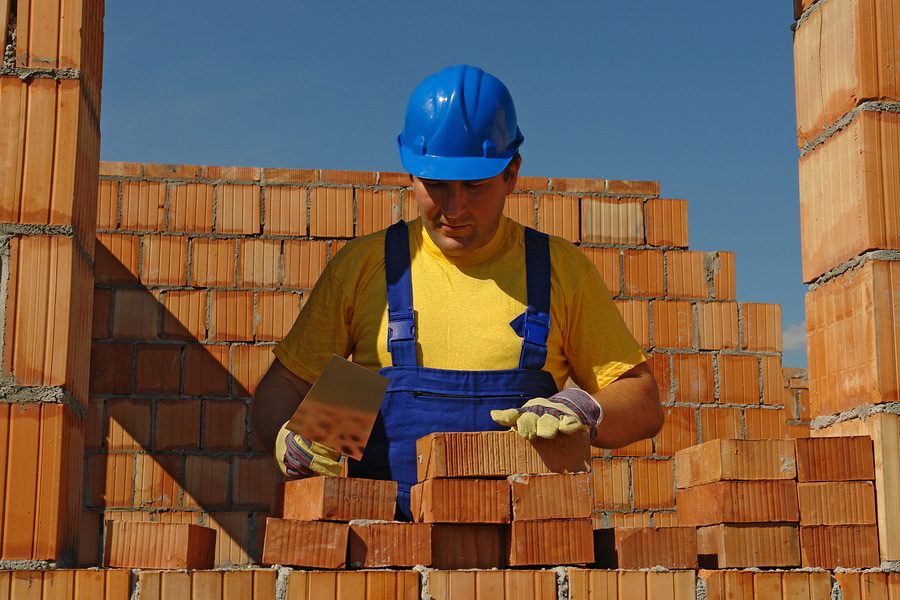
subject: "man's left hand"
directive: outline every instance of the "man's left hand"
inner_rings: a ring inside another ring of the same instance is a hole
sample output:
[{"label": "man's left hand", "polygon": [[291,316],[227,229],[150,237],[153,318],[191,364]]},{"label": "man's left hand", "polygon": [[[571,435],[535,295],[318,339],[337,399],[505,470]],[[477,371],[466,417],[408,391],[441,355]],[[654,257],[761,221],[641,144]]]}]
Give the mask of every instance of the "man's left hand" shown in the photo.
[{"label": "man's left hand", "polygon": [[578,388],[568,388],[548,398],[533,398],[517,409],[491,410],[491,417],[497,424],[513,428],[519,435],[530,440],[536,437],[551,439],[559,433],[570,434],[583,428],[588,428],[592,441],[596,434],[597,424],[602,420],[603,410],[590,394]]}]

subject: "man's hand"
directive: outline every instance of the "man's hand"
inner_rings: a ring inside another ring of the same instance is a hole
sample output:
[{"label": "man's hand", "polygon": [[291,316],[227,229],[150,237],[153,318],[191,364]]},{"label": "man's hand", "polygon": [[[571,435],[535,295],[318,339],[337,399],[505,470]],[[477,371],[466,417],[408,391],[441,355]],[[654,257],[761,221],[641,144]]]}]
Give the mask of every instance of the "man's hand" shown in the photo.
[{"label": "man's hand", "polygon": [[552,439],[559,433],[570,434],[583,428],[588,428],[592,441],[596,435],[597,425],[602,419],[603,410],[590,394],[578,388],[570,388],[560,392],[549,398],[533,398],[517,409],[491,410],[491,417],[497,424],[513,428],[519,435],[530,440],[536,437]]},{"label": "man's hand", "polygon": [[286,422],[277,435],[275,442],[275,458],[283,474],[290,478],[298,478],[316,475],[333,476],[341,476],[341,467],[339,461],[341,454],[336,451],[315,442],[311,442],[302,436],[294,433],[287,429]]}]

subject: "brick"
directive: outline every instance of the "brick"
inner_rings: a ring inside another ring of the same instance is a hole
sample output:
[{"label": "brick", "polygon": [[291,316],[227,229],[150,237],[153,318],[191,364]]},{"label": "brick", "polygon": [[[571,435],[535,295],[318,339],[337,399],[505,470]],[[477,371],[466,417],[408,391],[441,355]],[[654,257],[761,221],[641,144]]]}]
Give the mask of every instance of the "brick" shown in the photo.
[{"label": "brick", "polygon": [[690,251],[666,251],[665,255],[666,269],[666,290],[668,298],[707,299],[709,295],[704,262],[705,253]]},{"label": "brick", "polygon": [[204,183],[191,183],[187,184],[169,184],[169,203],[167,224],[166,231],[181,232],[196,232],[211,233],[213,229],[213,200],[214,194],[212,185]]},{"label": "brick", "polygon": [[682,348],[689,349],[695,346],[695,322],[692,305],[687,301],[654,300],[651,305],[653,327],[653,346],[664,348]]},{"label": "brick", "polygon": [[104,401],[90,396],[85,416],[85,425],[84,434],[86,451],[94,450],[98,450],[103,446],[104,416]]},{"label": "brick", "polygon": [[509,523],[511,515],[509,485],[505,480],[471,479],[429,479],[413,486],[411,490],[411,505],[413,520],[417,522],[430,523]]},{"label": "brick", "polygon": [[578,192],[601,193],[606,191],[606,179],[582,178],[552,178],[550,183],[554,191],[571,192]]},{"label": "brick", "polygon": [[153,178],[180,179],[198,179],[202,177],[203,173],[203,167],[198,165],[172,164],[143,163],[143,173],[144,177]]},{"label": "brick", "polygon": [[99,175],[111,177],[140,177],[143,173],[143,163],[115,161],[99,161]]},{"label": "brick", "polygon": [[696,304],[699,334],[699,348],[703,350],[728,349],[737,349],[739,345],[737,303],[733,302],[700,302]]},{"label": "brick", "polygon": [[570,598],[608,599],[613,600],[670,598],[674,600],[688,600],[696,597],[695,573],[687,571],[657,572],[644,572],[570,568],[565,570],[568,574]]},{"label": "brick", "polygon": [[880,565],[878,546],[878,531],[875,525],[823,525],[819,526],[800,526],[801,558],[803,567],[816,567],[828,569],[843,568],[859,568],[876,567]]},{"label": "brick", "polygon": [[595,530],[613,528],[622,528],[651,527],[653,513],[645,511],[639,512],[596,512],[592,514],[592,525]]},{"label": "brick", "polygon": [[875,476],[874,451],[871,436],[858,436],[826,437],[795,440],[799,482],[824,481],[841,481],[874,480]]},{"label": "brick", "polygon": [[595,533],[597,560],[598,566],[632,570],[659,567],[670,569],[697,569],[698,563],[697,538],[696,529],[692,527],[637,527],[599,530]]},{"label": "brick", "polygon": [[154,450],[198,449],[200,441],[200,400],[177,399],[179,400],[161,400],[156,402],[156,422],[154,444]]},{"label": "brick", "polygon": [[351,522],[348,543],[348,558],[349,566],[356,568],[410,567],[417,565],[430,565],[432,561],[431,535],[432,525],[423,523],[379,522]]},{"label": "brick", "polygon": [[611,454],[616,457],[629,456],[634,456],[638,457],[643,456],[648,456],[652,455],[652,439],[643,439],[619,448],[612,450]]},{"label": "brick", "polygon": [[304,183],[311,183],[316,181],[318,177],[316,170],[312,169],[298,169],[276,168],[262,168],[262,180],[267,183],[295,184]]},{"label": "brick", "polygon": [[658,181],[622,180],[607,180],[607,192],[615,194],[624,194],[643,195],[658,196],[660,191],[660,186]]},{"label": "brick", "polygon": [[211,293],[209,319],[209,339],[219,341],[253,341],[253,292],[227,291],[216,291]]},{"label": "brick", "polygon": [[144,181],[124,181],[120,184],[122,189],[121,206],[121,219],[120,228],[124,230],[149,231],[158,231],[163,229],[165,218],[166,192],[166,185],[160,182]]},{"label": "brick", "polygon": [[755,573],[748,571],[733,571],[700,569],[698,573],[698,579],[703,581],[709,600],[754,600],[754,579]]},{"label": "brick", "polygon": [[110,231],[117,229],[119,210],[119,181],[103,180],[99,182],[97,213],[97,227],[98,231]]},{"label": "brick", "polygon": [[593,248],[581,246],[581,250],[597,268],[603,280],[613,297],[620,295],[622,290],[621,271],[621,253],[619,249],[615,248]]},{"label": "brick", "polygon": [[284,286],[288,288],[295,288],[312,289],[325,267],[327,247],[326,243],[322,241],[286,240],[284,244]]},{"label": "brick", "polygon": [[793,480],[797,473],[793,440],[764,440],[715,439],[698,445],[678,451],[675,458],[676,478],[676,486],[680,489],[723,481]]},{"label": "brick", "polygon": [[755,408],[744,408],[745,432],[746,439],[785,439],[789,438],[786,424],[787,416],[785,409]]},{"label": "brick", "polygon": [[416,600],[420,598],[419,586],[420,574],[415,571],[319,572],[293,571],[288,577],[286,600],[309,600],[321,598],[373,600],[379,598],[402,600]]},{"label": "brick", "polygon": [[616,300],[615,304],[627,326],[631,333],[642,347],[646,348],[650,347],[650,330],[649,301],[645,300]]},{"label": "brick", "polygon": [[190,396],[225,396],[228,392],[229,375],[228,366],[229,361],[228,346],[218,345],[205,345],[191,344],[186,346],[184,360],[184,376],[183,395]]},{"label": "brick", "polygon": [[399,219],[401,215],[400,194],[398,190],[382,190],[360,189],[357,192],[357,208],[356,235],[360,236],[369,234],[386,228]]},{"label": "brick", "polygon": [[707,272],[707,277],[712,279],[712,298],[719,300],[736,300],[735,263],[735,254],[732,252],[719,252],[706,253],[704,260],[705,267]]},{"label": "brick", "polygon": [[673,374],[670,354],[655,352],[650,354],[647,363],[655,377],[660,400],[661,402],[666,403],[672,401]]},{"label": "brick", "polygon": [[888,600],[892,591],[895,594],[900,588],[900,573],[883,573],[867,571],[862,572],[836,571],[834,575],[844,600]]},{"label": "brick", "polygon": [[237,400],[204,400],[204,419],[203,449],[207,450],[222,451],[244,451],[248,449],[247,438],[248,425],[247,421],[248,413],[248,407],[244,402]]},{"label": "brick", "polygon": [[163,315],[162,337],[167,338],[193,340],[204,340],[206,336],[206,314],[208,293],[204,290],[173,290],[162,293]]},{"label": "brick", "polygon": [[643,208],[641,200],[618,199],[582,198],[581,203],[581,241],[588,243],[602,243],[626,245],[635,245],[644,243],[644,229]]},{"label": "brick", "polygon": [[785,388],[781,374],[781,356],[760,356],[760,368],[762,384],[762,403],[769,405],[783,405],[789,418],[800,419],[799,415],[795,416],[793,412],[795,392]]},{"label": "brick", "polygon": [[397,483],[392,481],[339,477],[312,477],[285,482],[283,518],[294,520],[328,520],[349,521],[353,519],[392,520],[394,515],[397,492]]},{"label": "brick", "polygon": [[237,283],[238,287],[261,288],[268,288],[277,287],[279,283],[281,266],[281,245],[280,241],[270,240],[252,239],[248,240],[240,240],[238,248],[238,260]]},{"label": "brick", "polygon": [[799,514],[796,482],[792,480],[759,480],[755,481],[722,481],[678,489],[676,499],[679,522],[685,525],[693,525],[702,526],[723,523],[746,523],[799,522]]},{"label": "brick", "polygon": [[627,510],[631,509],[630,492],[630,480],[629,465],[627,460],[613,458],[611,459],[592,459],[592,510]]},{"label": "brick", "polygon": [[411,184],[411,177],[409,173],[405,172],[389,172],[383,171],[378,173],[378,185],[383,187],[387,186],[398,187],[409,187]]},{"label": "brick", "polygon": [[419,217],[420,216],[419,207],[413,189],[408,192],[404,192],[402,198],[402,217],[404,221],[409,222]]},{"label": "brick", "polygon": [[432,524],[432,567],[438,569],[490,569],[506,566],[507,531],[505,526],[474,524]]},{"label": "brick", "polygon": [[91,350],[91,362],[90,389],[91,393],[127,394],[132,392],[132,352],[133,346],[129,344],[93,344]]},{"label": "brick", "polygon": [[353,237],[353,188],[334,188],[318,187],[311,190],[310,211],[310,235],[317,237]]},{"label": "brick", "polygon": [[113,451],[139,451],[150,447],[151,402],[127,398],[110,399],[107,403],[106,449]]},{"label": "brick", "polygon": [[515,521],[510,525],[509,542],[509,566],[583,564],[594,563],[593,532],[591,518],[577,519]]},{"label": "brick", "polygon": [[782,352],[782,337],[781,306],[777,304],[745,303],[740,303],[739,307],[741,318],[741,348],[745,350],[767,352]]},{"label": "brick", "polygon": [[665,296],[664,260],[662,251],[656,250],[625,250],[623,254],[623,265],[624,283],[623,294],[627,296],[645,296],[653,298]]},{"label": "brick", "polygon": [[[875,0],[834,7],[824,2],[798,26],[794,35],[794,61],[796,86],[798,146],[802,147],[840,117],[866,99],[900,99],[900,78],[896,73],[896,55],[890,51],[900,43],[900,35],[889,25],[890,17],[880,18],[891,14],[891,4],[882,0]],[[807,0],[801,4],[804,8],[812,4]]]},{"label": "brick", "polygon": [[537,218],[535,208],[535,198],[533,194],[527,193],[514,193],[507,196],[502,213],[509,218],[523,225],[534,228],[537,224]]},{"label": "brick", "polygon": [[185,507],[209,509],[226,507],[228,503],[228,487],[226,483],[230,477],[230,458],[216,457],[205,455],[190,455],[185,458],[184,497],[184,503]]},{"label": "brick", "polygon": [[700,442],[707,442],[719,438],[737,438],[741,437],[741,413],[739,409],[735,408],[715,408],[700,408]]},{"label": "brick", "polygon": [[216,186],[215,232],[220,233],[247,234],[261,234],[260,195],[260,187],[255,185],[221,184]]},{"label": "brick", "polygon": [[188,572],[140,571],[138,578],[142,600],[164,600],[169,597],[219,600],[228,600],[240,598],[251,600],[267,600],[275,596],[276,575],[274,571],[257,569],[237,571],[196,571]]},{"label": "brick", "polygon": [[192,262],[189,277],[189,285],[197,287],[229,287],[235,285],[235,263],[236,241],[200,238],[191,239]]},{"label": "brick", "polygon": [[270,347],[264,346],[256,346],[236,345],[232,347],[233,383],[232,395],[236,397],[248,397],[253,395],[259,382],[271,364],[274,358]]},{"label": "brick", "polygon": [[645,459],[634,459],[632,463],[632,480],[634,509],[675,508],[674,482],[674,461],[670,459],[663,460]]},{"label": "brick", "polygon": [[319,521],[297,521],[268,517],[266,521],[265,541],[262,560],[263,564],[274,564],[306,567],[340,569],[345,568],[349,528],[348,524]]},{"label": "brick", "polygon": [[216,534],[212,529],[190,524],[178,524],[123,522],[107,521],[107,539],[104,555],[104,566],[133,568],[190,569],[212,569]]},{"label": "brick", "polygon": [[515,191],[548,191],[550,188],[550,181],[547,177],[531,176],[527,176],[519,175],[516,182]]},{"label": "brick", "polygon": [[[102,517],[101,513],[85,510],[83,510],[79,517],[75,564],[81,566],[95,566],[100,563],[101,553],[100,554],[101,545]],[[0,585],[0,590],[4,589],[1,583]]]},{"label": "brick", "polygon": [[688,244],[688,201],[681,199],[662,199],[656,198],[647,200],[646,205],[646,214],[647,244],[654,246],[661,246],[686,248]]},{"label": "brick", "polygon": [[[184,461],[180,456],[139,454],[134,457],[128,456],[128,460],[134,460],[134,495],[133,504],[130,498],[126,506],[134,506],[144,508],[174,508],[180,506],[183,492],[179,482],[184,481],[182,465]],[[132,478],[128,478],[129,485]],[[108,512],[106,518],[110,518]]]},{"label": "brick", "polygon": [[255,330],[254,335],[255,340],[281,341],[287,334],[298,316],[301,306],[301,297],[300,293],[282,292],[257,292],[256,297],[256,303],[254,317]]},{"label": "brick", "polygon": [[663,407],[665,420],[662,429],[654,439],[654,454],[658,456],[674,456],[677,451],[690,447],[697,443],[697,428],[694,409],[690,407]]},{"label": "brick", "polygon": [[876,525],[875,492],[874,483],[866,481],[857,482],[815,482],[798,484],[798,494],[801,526],[828,525]]},{"label": "brick", "polygon": [[146,340],[158,337],[160,308],[158,300],[154,294],[145,289],[116,289],[113,296],[112,337],[119,339],[133,339]]},{"label": "brick", "polygon": [[264,233],[268,235],[279,235],[302,236],[307,235],[307,188],[278,186],[269,186],[264,189]]},{"label": "brick", "polygon": [[95,283],[100,284],[119,284],[134,285],[138,283],[139,240],[138,236],[107,234],[97,234],[97,240],[95,264]]},{"label": "brick", "polygon": [[758,405],[761,399],[760,392],[760,376],[758,360],[757,356],[723,354],[718,354],[719,392],[718,402],[725,404],[739,404]]},{"label": "brick", "polygon": [[534,600],[555,600],[557,596],[557,584],[555,575],[552,571],[542,570],[503,570],[481,571],[446,571],[430,570],[428,574],[428,596],[434,600],[450,600],[457,598],[511,600],[518,598],[530,598]]},{"label": "brick", "polygon": [[672,380],[675,390],[674,400],[679,403],[704,404],[715,402],[715,383],[712,354],[672,354]]},{"label": "brick", "polygon": [[318,177],[318,181],[325,183],[364,185],[373,186],[377,184],[377,172],[324,169],[317,170]]},{"label": "brick", "polygon": [[754,524],[732,525],[719,524],[706,527],[700,527],[697,531],[699,559],[701,567],[719,568],[723,569],[757,567],[799,567],[801,562],[798,527],[793,525],[764,525]]},{"label": "brick", "polygon": [[238,506],[263,506],[270,510],[275,506],[276,502],[275,494],[280,482],[280,476],[274,462],[269,456],[255,457],[243,457],[239,456],[233,458],[232,472],[233,476],[232,503]]},{"label": "brick", "polygon": [[514,520],[571,519],[590,518],[592,509],[592,478],[590,473],[574,473],[572,474],[515,475],[508,478],[511,495],[512,514]]},{"label": "brick", "polygon": [[457,477],[504,477],[516,474],[534,474],[550,472],[580,472],[590,470],[590,447],[586,432],[568,435],[563,439],[526,441],[513,431],[481,432],[435,433],[417,440],[417,469],[419,481],[434,478]]},{"label": "brick", "polygon": [[261,169],[254,167],[222,166],[215,166],[212,165],[203,167],[203,176],[208,179],[215,180],[249,181],[256,182],[260,182],[261,173]]},{"label": "brick", "polygon": [[87,457],[85,470],[87,477],[86,507],[131,507],[134,488],[134,454],[94,454]]},{"label": "brick", "polygon": [[140,394],[177,394],[180,388],[181,370],[181,357],[183,345],[153,345],[139,344],[137,348],[136,371],[136,392]]},{"label": "brick", "polygon": [[216,531],[215,564],[217,568],[230,568],[252,564],[255,560],[249,556],[250,542],[250,513],[239,511],[217,511],[207,513],[206,525]]},{"label": "brick", "polygon": [[546,233],[559,236],[572,242],[577,242],[581,240],[579,219],[580,215],[579,198],[574,196],[566,196],[551,194],[540,194],[538,198],[537,221],[539,229]]}]

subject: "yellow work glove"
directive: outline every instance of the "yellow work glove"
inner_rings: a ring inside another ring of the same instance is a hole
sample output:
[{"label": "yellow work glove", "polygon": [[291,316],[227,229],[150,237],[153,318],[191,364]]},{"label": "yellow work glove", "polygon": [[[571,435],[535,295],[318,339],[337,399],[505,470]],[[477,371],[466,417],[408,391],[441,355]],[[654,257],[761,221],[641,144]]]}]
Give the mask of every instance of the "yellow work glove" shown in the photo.
[{"label": "yellow work glove", "polygon": [[340,476],[341,472],[340,453],[328,447],[308,440],[302,436],[294,433],[287,429],[286,422],[276,436],[275,451],[275,457],[279,467],[284,475],[289,478],[301,478],[315,475]]},{"label": "yellow work glove", "polygon": [[491,410],[491,418],[498,424],[512,428],[524,438],[530,440],[536,437],[552,439],[559,433],[570,434],[583,428],[588,428],[592,441],[595,437],[597,426],[602,419],[603,410],[590,394],[578,388],[568,388],[549,398],[534,398],[525,403],[522,407],[502,410]]}]

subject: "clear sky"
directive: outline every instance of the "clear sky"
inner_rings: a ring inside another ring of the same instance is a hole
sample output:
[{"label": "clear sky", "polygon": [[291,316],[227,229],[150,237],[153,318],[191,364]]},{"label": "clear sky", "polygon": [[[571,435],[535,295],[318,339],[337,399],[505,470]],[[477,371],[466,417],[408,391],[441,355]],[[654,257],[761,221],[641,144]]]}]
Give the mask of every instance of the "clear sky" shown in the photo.
[{"label": "clear sky", "polygon": [[248,166],[402,171],[395,145],[407,97],[419,80],[443,67],[462,62],[478,65],[502,79],[513,93],[524,134],[522,175],[660,180],[662,197],[688,199],[690,249],[735,251],[738,301],[780,303],[783,308],[785,366],[805,367],[804,287],[801,280],[796,135],[790,0],[756,0],[752,2],[506,1],[411,2],[314,1],[155,1],[106,3],[101,156],[103,160]]}]

